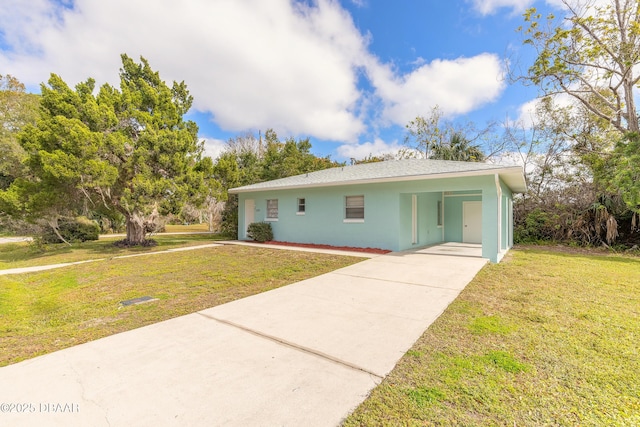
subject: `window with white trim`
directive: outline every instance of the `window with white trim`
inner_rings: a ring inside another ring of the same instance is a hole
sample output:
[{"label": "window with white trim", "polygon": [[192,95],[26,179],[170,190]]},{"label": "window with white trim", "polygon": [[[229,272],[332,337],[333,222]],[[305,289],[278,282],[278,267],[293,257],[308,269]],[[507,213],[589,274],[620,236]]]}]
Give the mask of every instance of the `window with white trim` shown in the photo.
[{"label": "window with white trim", "polygon": [[277,220],[278,218],[278,199],[269,199],[265,202],[267,202],[267,212],[266,219],[269,220]]},{"label": "window with white trim", "polygon": [[364,220],[364,195],[357,196],[345,196],[345,220]]},{"label": "window with white trim", "polygon": [[297,214],[300,215],[304,215],[306,210],[306,203],[305,198],[298,198],[297,201]]}]

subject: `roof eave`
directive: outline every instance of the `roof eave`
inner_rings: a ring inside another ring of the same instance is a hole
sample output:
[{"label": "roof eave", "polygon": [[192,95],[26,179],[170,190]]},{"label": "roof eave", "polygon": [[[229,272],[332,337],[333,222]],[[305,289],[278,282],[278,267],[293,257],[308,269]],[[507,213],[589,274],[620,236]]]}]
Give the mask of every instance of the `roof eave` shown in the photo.
[{"label": "roof eave", "polygon": [[[253,192],[278,191],[285,190],[341,186],[379,183],[439,179],[476,176],[494,175],[498,174],[511,190],[516,193],[522,193],[526,191],[526,185],[521,166],[491,169],[462,172],[452,172],[432,174],[404,176],[342,181],[323,183],[318,183],[259,188],[236,187],[228,190],[229,194],[237,194]],[[510,176],[508,180],[501,177]]]}]

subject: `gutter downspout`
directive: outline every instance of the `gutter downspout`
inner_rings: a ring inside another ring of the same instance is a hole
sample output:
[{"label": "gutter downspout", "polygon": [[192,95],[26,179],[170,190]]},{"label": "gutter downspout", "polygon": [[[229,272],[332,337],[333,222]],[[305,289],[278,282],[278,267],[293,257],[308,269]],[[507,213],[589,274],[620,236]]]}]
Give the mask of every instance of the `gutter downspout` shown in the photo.
[{"label": "gutter downspout", "polygon": [[[500,183],[499,174],[494,174],[497,192],[497,220],[498,226],[497,233],[498,243],[497,250],[498,255],[502,253],[502,240],[501,242],[502,234],[502,191]],[[501,257],[498,257],[498,262],[499,262]]]}]

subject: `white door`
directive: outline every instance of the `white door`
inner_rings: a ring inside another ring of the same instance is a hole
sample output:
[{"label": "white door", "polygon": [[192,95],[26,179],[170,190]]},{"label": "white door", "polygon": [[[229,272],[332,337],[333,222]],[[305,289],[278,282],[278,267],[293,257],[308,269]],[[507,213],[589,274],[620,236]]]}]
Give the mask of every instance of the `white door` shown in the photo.
[{"label": "white door", "polygon": [[245,200],[244,219],[244,238],[247,238],[247,228],[251,223],[255,222],[255,201],[256,200],[252,199]]},{"label": "white door", "polygon": [[482,243],[482,202],[463,202],[463,243]]}]

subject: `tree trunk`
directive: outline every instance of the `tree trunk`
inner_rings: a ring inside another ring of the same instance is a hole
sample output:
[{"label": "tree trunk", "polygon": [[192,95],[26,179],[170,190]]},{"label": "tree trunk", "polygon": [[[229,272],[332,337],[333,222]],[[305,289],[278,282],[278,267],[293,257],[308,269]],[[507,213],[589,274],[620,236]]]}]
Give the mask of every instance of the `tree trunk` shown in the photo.
[{"label": "tree trunk", "polygon": [[128,245],[142,245],[145,241],[146,234],[144,222],[144,218],[136,212],[132,214],[127,216],[126,221],[126,229],[127,235],[126,240]]},{"label": "tree trunk", "polygon": [[71,246],[71,243],[64,239],[64,237],[60,234],[59,229],[58,222],[58,218],[56,217],[57,218],[47,220],[47,224],[51,227],[53,231],[60,240],[66,244],[70,246]]},{"label": "tree trunk", "polygon": [[[624,85],[625,100],[626,108],[627,112],[626,113],[627,124],[628,130],[632,132],[636,132],[640,131],[640,125],[639,125],[637,113],[635,105],[634,91],[635,87],[632,83],[631,79],[627,79]],[[632,71],[629,72],[632,74]]]}]

